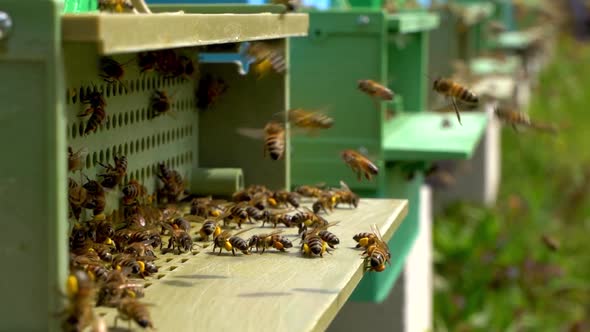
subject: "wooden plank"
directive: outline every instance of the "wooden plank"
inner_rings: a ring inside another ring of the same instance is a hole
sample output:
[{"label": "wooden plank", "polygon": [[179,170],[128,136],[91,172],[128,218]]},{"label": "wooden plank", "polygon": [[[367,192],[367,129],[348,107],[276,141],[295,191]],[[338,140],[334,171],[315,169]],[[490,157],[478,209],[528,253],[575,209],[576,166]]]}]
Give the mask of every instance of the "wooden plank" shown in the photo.
[{"label": "wooden plank", "polygon": [[[338,209],[327,217],[329,221],[341,221],[330,230],[339,237],[341,243],[331,255],[327,254],[322,258],[305,258],[299,252],[296,228],[285,229],[285,233],[293,241],[294,247],[284,254],[273,249],[262,255],[254,253],[248,256],[239,254],[235,257],[224,251],[221,256],[213,254],[210,247],[195,255],[161,255],[160,261],[172,260],[161,267],[160,272],[175,268],[160,279],[147,281],[153,284],[146,288],[145,302],[156,304],[151,310],[154,325],[158,330],[179,332],[188,331],[293,331],[300,332],[325,330],[363,276],[361,251],[354,248],[353,234],[369,230],[372,223],[377,224],[385,240],[389,240],[408,212],[408,200],[382,199],[362,199],[357,209]],[[113,309],[99,308],[108,324],[112,325],[116,313]],[[244,239],[252,234],[269,232],[271,228],[256,228],[242,235]]]},{"label": "wooden plank", "polygon": [[[389,128],[383,143],[384,157],[385,161],[397,161],[404,160],[425,161],[455,159],[469,159],[473,153],[485,130],[488,119],[487,114],[480,112],[461,112],[462,125],[458,124],[455,112],[445,114],[429,112],[421,112],[419,113],[407,113],[396,116]],[[449,127],[442,126],[444,119],[448,120]]]},{"label": "wooden plank", "polygon": [[96,43],[99,54],[111,54],[128,53],[160,49],[199,46],[204,45],[290,37],[307,35],[309,20],[307,14],[293,14],[283,15],[267,13],[249,14],[184,14],[163,13],[159,14],[90,14],[62,15],[62,37],[64,42],[75,42]]}]

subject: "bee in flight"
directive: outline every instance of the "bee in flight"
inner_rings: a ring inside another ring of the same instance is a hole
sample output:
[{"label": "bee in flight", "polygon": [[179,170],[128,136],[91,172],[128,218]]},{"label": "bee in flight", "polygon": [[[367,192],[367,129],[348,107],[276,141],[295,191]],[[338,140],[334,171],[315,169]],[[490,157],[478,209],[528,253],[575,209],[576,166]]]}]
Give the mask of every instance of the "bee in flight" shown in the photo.
[{"label": "bee in flight", "polygon": [[129,12],[134,11],[135,8],[130,0],[98,0],[98,6],[100,11],[114,12],[117,13]]},{"label": "bee in flight", "polygon": [[372,180],[372,177],[378,175],[379,170],[377,166],[365,156],[359,152],[351,149],[346,150],[342,151],[341,156],[343,160],[357,175],[358,181],[361,181],[363,174],[368,181]]},{"label": "bee in flight", "polygon": [[383,239],[379,230],[375,224],[371,225],[371,229],[375,237],[373,239],[374,243],[367,246],[363,254],[365,261],[365,270],[368,270],[377,272],[381,272],[385,270],[387,264],[389,264],[391,260],[391,256],[389,248],[387,244]]},{"label": "bee in flight", "polygon": [[310,134],[314,133],[320,129],[327,129],[331,128],[334,124],[334,119],[331,117],[321,112],[317,111],[307,110],[300,108],[295,108],[297,109],[292,109],[287,112],[288,121],[296,127],[308,130]]},{"label": "bee in flight", "polygon": [[538,131],[551,133],[556,134],[558,130],[556,125],[533,122],[528,115],[529,114],[508,109],[500,108],[495,108],[494,113],[498,119],[506,123],[511,125],[517,131],[517,126],[521,126],[530,128]]},{"label": "bee in flight", "polygon": [[279,160],[283,158],[285,150],[285,130],[284,125],[276,121],[271,121],[266,124],[263,130],[247,128],[240,128],[237,130],[240,135],[256,139],[264,138],[264,157],[269,153],[271,160]]},{"label": "bee in flight", "polygon": [[366,79],[364,80],[359,80],[357,83],[358,89],[372,97],[381,100],[388,101],[393,99],[394,93],[388,88],[372,80]]},{"label": "bee in flight", "polygon": [[433,90],[438,93],[448,98],[450,97],[459,122],[461,124],[461,119],[459,109],[457,105],[457,100],[466,104],[473,105],[477,105],[479,102],[479,97],[474,93],[465,87],[449,79],[443,78],[436,78],[433,83]]}]

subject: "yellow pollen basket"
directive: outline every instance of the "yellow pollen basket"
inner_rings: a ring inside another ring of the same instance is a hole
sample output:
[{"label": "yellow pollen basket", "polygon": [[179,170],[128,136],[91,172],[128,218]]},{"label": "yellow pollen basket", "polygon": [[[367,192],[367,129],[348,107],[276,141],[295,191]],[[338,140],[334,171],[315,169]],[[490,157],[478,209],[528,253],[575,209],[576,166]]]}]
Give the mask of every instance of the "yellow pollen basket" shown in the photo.
[{"label": "yellow pollen basket", "polygon": [[144,272],[145,270],[145,263],[142,261],[137,261],[137,262],[140,267],[140,272]]},{"label": "yellow pollen basket", "polygon": [[218,226],[217,225],[213,234],[214,237],[217,237],[220,233],[221,235],[221,228]]},{"label": "yellow pollen basket", "polygon": [[71,276],[68,276],[66,284],[67,295],[71,297],[78,293],[78,282],[77,278],[73,275],[69,275]]},{"label": "yellow pollen basket", "polygon": [[231,251],[232,249],[233,248],[231,243],[227,240],[226,240],[224,244],[224,248],[228,251]]},{"label": "yellow pollen basket", "polygon": [[303,250],[305,254],[309,254],[310,253],[310,249],[307,243],[303,244]]},{"label": "yellow pollen basket", "polygon": [[365,247],[367,246],[369,242],[369,238],[363,238],[358,242],[360,246]]}]

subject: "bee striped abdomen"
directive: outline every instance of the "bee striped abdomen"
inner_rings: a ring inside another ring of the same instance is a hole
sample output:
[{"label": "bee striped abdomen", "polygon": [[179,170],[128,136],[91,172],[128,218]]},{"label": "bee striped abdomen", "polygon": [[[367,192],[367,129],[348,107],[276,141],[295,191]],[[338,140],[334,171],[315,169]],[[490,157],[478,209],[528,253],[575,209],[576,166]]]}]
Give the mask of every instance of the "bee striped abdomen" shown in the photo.
[{"label": "bee striped abdomen", "polygon": [[240,250],[241,251],[245,254],[248,254],[249,245],[248,245],[247,241],[239,237],[230,237],[229,240],[230,244],[235,248]]},{"label": "bee striped abdomen", "polygon": [[268,136],[265,143],[268,151],[269,151],[270,156],[273,160],[277,160],[281,159],[285,148],[284,143],[283,136],[281,135],[274,135],[272,136]]},{"label": "bee striped abdomen", "polygon": [[311,252],[315,255],[322,255],[324,246],[323,241],[319,236],[313,236],[307,239],[307,244],[309,247]]}]

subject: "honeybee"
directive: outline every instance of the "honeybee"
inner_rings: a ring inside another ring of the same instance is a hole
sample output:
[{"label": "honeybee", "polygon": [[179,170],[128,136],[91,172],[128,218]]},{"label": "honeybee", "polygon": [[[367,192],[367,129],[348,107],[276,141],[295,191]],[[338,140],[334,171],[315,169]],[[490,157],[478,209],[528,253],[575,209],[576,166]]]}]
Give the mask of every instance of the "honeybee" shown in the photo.
[{"label": "honeybee", "polygon": [[113,258],[112,265],[113,269],[119,269],[128,268],[133,275],[137,275],[143,278],[153,273],[157,273],[158,269],[156,265],[151,262],[156,258],[152,256],[141,256],[135,257],[131,255],[127,254],[119,254]]},{"label": "honeybee", "polygon": [[96,306],[107,306],[111,307],[116,306],[119,300],[126,297],[138,298],[143,296],[143,285],[136,283],[130,283],[127,278],[127,270],[114,270],[110,270],[107,275],[104,282],[101,283],[97,296]]},{"label": "honeybee", "polygon": [[241,135],[257,139],[264,138],[264,157],[269,153],[271,160],[279,160],[283,158],[285,150],[285,127],[280,123],[275,121],[271,121],[266,124],[263,130],[246,128],[239,128],[237,132]]},{"label": "honeybee", "polygon": [[556,134],[558,130],[557,126],[550,124],[537,123],[532,121],[529,116],[525,113],[502,108],[495,108],[494,113],[499,119],[506,123],[511,125],[516,131],[518,126],[522,126],[530,128],[538,131],[551,133]]},{"label": "honeybee", "polygon": [[148,256],[152,257],[156,257],[153,245],[152,247],[153,240],[149,240],[145,241],[139,242],[134,242],[126,246],[123,253],[133,256],[138,257]]},{"label": "honeybee", "polygon": [[459,109],[457,105],[457,100],[467,104],[473,105],[477,105],[479,103],[479,99],[477,95],[465,87],[449,79],[443,78],[436,78],[433,83],[433,90],[438,93],[448,98],[450,97],[452,102],[453,107],[456,113],[459,123],[462,124],[461,121]]},{"label": "honeybee", "polygon": [[164,163],[159,163],[158,167],[159,171],[157,175],[159,179],[163,182],[164,186],[158,191],[165,197],[166,197],[169,203],[178,201],[179,197],[185,192],[185,183],[181,176],[177,171],[169,169]]},{"label": "honeybee", "polygon": [[257,252],[260,247],[262,247],[262,251],[261,254],[265,252],[266,249],[272,247],[280,251],[285,251],[286,248],[291,248],[292,244],[290,240],[280,234],[284,231],[278,230],[272,232],[268,234],[260,234],[254,235],[248,239],[248,244],[250,248],[255,247]]},{"label": "honeybee", "polygon": [[118,319],[129,321],[133,320],[140,326],[143,328],[154,328],[148,309],[146,304],[140,302],[134,298],[128,297],[129,298],[124,298],[119,301],[117,306],[118,314],[115,318],[114,324],[116,327]]},{"label": "honeybee", "polygon": [[372,97],[377,99],[384,100],[392,100],[395,94],[388,88],[372,80],[365,79],[367,80],[360,80],[356,83],[358,83],[358,89]]},{"label": "honeybee", "polygon": [[100,183],[96,181],[92,180],[88,180],[83,186],[87,193],[87,199],[85,200],[84,207],[88,209],[92,209],[95,216],[96,215],[101,213],[104,211],[106,203],[106,195],[104,189]]},{"label": "honeybee", "polygon": [[85,253],[76,255],[76,254],[72,252],[71,255],[70,265],[72,269],[84,269],[92,281],[100,281],[105,280],[108,273],[107,269],[104,265],[97,253],[91,248],[86,248],[87,251]]},{"label": "honeybee", "polygon": [[87,122],[84,131],[84,135],[94,132],[105,122],[106,118],[106,110],[105,112],[106,103],[101,93],[97,91],[94,91],[91,93],[82,100],[83,104],[87,105],[86,109],[81,113],[77,115],[80,117],[84,117],[90,115],[90,117]]},{"label": "honeybee", "polygon": [[340,243],[339,238],[334,234],[326,229],[339,223],[340,222],[332,222],[321,225],[321,224],[316,225],[311,231],[304,230],[301,234],[301,240],[303,241],[309,232],[316,232],[319,237],[325,242],[326,242],[329,247],[333,249]]},{"label": "honeybee", "polygon": [[128,184],[123,187],[122,190],[123,195],[122,200],[123,205],[134,205],[139,203],[139,200],[147,195],[147,189],[135,179],[131,179]]},{"label": "honeybee", "polygon": [[300,205],[298,199],[298,194],[296,193],[283,190],[279,190],[274,192],[272,197],[273,197],[278,205],[285,205],[289,204],[295,208],[298,208]]},{"label": "honeybee", "polygon": [[222,231],[220,226],[219,226],[217,221],[213,220],[206,220],[199,231],[199,236],[200,234],[201,241],[207,241],[209,240],[209,236],[213,236],[213,238],[217,237]]},{"label": "honeybee", "polygon": [[348,149],[341,152],[341,157],[346,164],[357,174],[358,181],[361,181],[363,174],[368,181],[372,180],[372,177],[378,175],[379,170],[377,166],[365,156],[359,152],[351,149]]},{"label": "honeybee", "polygon": [[321,211],[328,213],[333,212],[333,209],[337,206],[339,196],[336,195],[332,192],[324,192],[312,205],[313,213],[317,214]]},{"label": "honeybee", "polygon": [[226,93],[229,88],[225,81],[221,78],[215,78],[210,74],[206,74],[201,78],[199,83],[199,87],[196,94],[197,96],[197,107],[200,109],[205,110],[216,104],[221,96]]},{"label": "honeybee", "polygon": [[366,248],[370,245],[374,244],[375,243],[374,239],[376,238],[376,234],[369,232],[362,232],[353,236],[353,241],[354,239],[357,243],[358,244],[354,247],[357,248]]},{"label": "honeybee", "polygon": [[96,319],[93,309],[92,303],[95,292],[95,285],[87,273],[82,270],[76,269],[69,274],[66,284],[67,295],[68,301],[65,308],[59,315],[63,320],[61,326],[63,331],[82,331],[93,324]]},{"label": "honeybee", "polygon": [[82,210],[82,208],[85,204],[88,197],[88,192],[84,187],[79,185],[76,181],[71,178],[68,178],[68,199],[71,211],[75,219],[79,220]]},{"label": "honeybee", "polygon": [[299,211],[291,217],[291,223],[298,225],[299,229],[298,234],[301,234],[306,231],[308,227],[314,227],[323,226],[328,224],[327,220],[322,217],[318,215],[307,207],[306,207]]},{"label": "honeybee", "polygon": [[219,235],[215,236],[213,242],[214,242],[213,251],[217,248],[219,248],[219,254],[220,256],[223,248],[227,251],[231,251],[234,256],[236,249],[242,252],[244,255],[250,255],[248,243],[243,239],[237,236],[238,235],[251,229],[244,229],[233,234],[227,231],[222,231]]},{"label": "honeybee", "polygon": [[312,198],[313,197],[317,198],[321,196],[324,191],[322,190],[321,186],[316,185],[316,186],[307,185],[303,185],[296,188],[295,187],[295,191],[299,194],[304,197],[308,197]]},{"label": "honeybee", "polygon": [[371,270],[377,272],[381,272],[386,269],[386,264],[390,264],[391,259],[391,255],[387,243],[383,239],[379,230],[375,224],[371,225],[371,229],[375,236],[373,240],[375,243],[368,245],[366,249],[363,254],[365,261],[365,270]]},{"label": "honeybee", "polygon": [[345,203],[357,209],[360,199],[360,197],[356,193],[352,192],[348,186],[344,181],[340,181],[341,188],[334,191],[337,198],[335,204],[336,208],[341,203]]},{"label": "honeybee", "polygon": [[84,168],[85,164],[85,163],[84,159],[88,152],[86,148],[82,148],[75,152],[74,153],[72,147],[68,147],[68,171],[71,172],[80,171]]},{"label": "honeybee", "polygon": [[88,228],[88,233],[93,241],[98,244],[105,244],[109,245],[112,244],[112,240],[111,240],[115,233],[113,225],[111,221],[103,217],[105,216],[101,214],[99,219],[97,215],[92,221],[87,222]]},{"label": "honeybee", "polygon": [[555,238],[551,237],[548,235],[544,234],[541,238],[542,242],[546,247],[552,251],[558,251],[560,247],[560,243]]},{"label": "honeybee", "polygon": [[225,226],[227,223],[234,222],[237,224],[238,228],[249,219],[249,215],[247,209],[248,205],[242,202],[240,203],[231,203],[228,207],[225,212],[220,218],[222,218]]},{"label": "honeybee", "polygon": [[169,232],[170,236],[167,249],[169,250],[173,250],[177,249],[179,254],[185,251],[190,251],[193,246],[193,241],[191,237],[188,232],[181,228],[175,228],[168,224],[162,222],[162,226],[166,228]]},{"label": "honeybee", "polygon": [[119,82],[123,86],[125,90],[128,90],[126,86],[122,81],[124,74],[124,65],[110,57],[101,57],[99,67],[101,72],[100,76],[105,82],[110,83]]},{"label": "honeybee", "polygon": [[123,228],[115,232],[114,239],[116,243],[118,249],[122,250],[129,244],[136,242],[140,242],[151,241],[151,244],[155,247],[160,247],[162,243],[161,237],[159,233],[156,229],[152,228]]},{"label": "honeybee", "polygon": [[266,217],[263,221],[262,227],[268,222],[273,224],[273,228],[277,228],[275,227],[280,223],[284,224],[287,227],[291,227],[292,216],[287,213],[291,212],[292,211],[288,209],[285,209],[281,210],[277,210],[269,211],[266,215]]},{"label": "honeybee", "polygon": [[137,54],[137,59],[136,59],[138,67],[140,68],[140,73],[144,73],[152,71],[156,68],[156,64],[158,59],[158,52],[156,51],[148,51],[146,52],[141,52]]},{"label": "honeybee", "polygon": [[261,210],[254,206],[246,206],[246,211],[250,220],[254,219],[254,220],[258,221],[262,221],[266,220],[270,217],[270,213],[266,210]]},{"label": "honeybee", "polygon": [[278,73],[284,73],[287,68],[287,64],[285,60],[284,52],[281,48],[281,43],[274,43],[266,41],[258,41],[256,42],[251,42],[247,50],[248,54],[255,58],[256,62],[252,66],[252,71],[257,74],[259,80],[272,70]]},{"label": "honeybee", "polygon": [[319,235],[319,228],[314,229],[314,230],[306,232],[303,238],[300,250],[301,250],[302,254],[308,256],[308,257],[317,256],[323,257],[324,253],[330,250],[327,243]]},{"label": "honeybee", "polygon": [[121,183],[126,174],[127,170],[127,156],[113,156],[115,165],[99,163],[105,169],[105,173],[97,175],[102,178],[101,185],[106,188],[113,188]]},{"label": "honeybee", "polygon": [[115,249],[114,246],[113,246],[109,244],[95,243],[91,245],[91,249],[98,255],[100,259],[106,262],[111,262],[113,258],[113,254]]},{"label": "honeybee", "polygon": [[134,11],[134,6],[130,0],[98,0],[98,7],[100,11],[114,12],[118,13],[129,12]]},{"label": "honeybee", "polygon": [[287,112],[287,116],[290,123],[297,127],[301,128],[308,129],[312,132],[318,129],[327,129],[331,128],[334,124],[334,119],[320,112],[316,111],[311,111],[305,110],[301,108],[292,109]]},{"label": "honeybee", "polygon": [[219,217],[225,211],[218,205],[226,202],[222,200],[214,200],[210,197],[196,198],[191,201],[190,214],[198,216],[205,218],[212,217]]},{"label": "honeybee", "polygon": [[155,90],[150,100],[150,105],[152,112],[152,118],[165,114],[171,114],[171,110],[172,100],[170,96],[163,90]]},{"label": "honeybee", "polygon": [[302,3],[298,0],[272,0],[272,3],[275,4],[280,4],[286,6],[285,13],[297,11],[301,4]]}]

